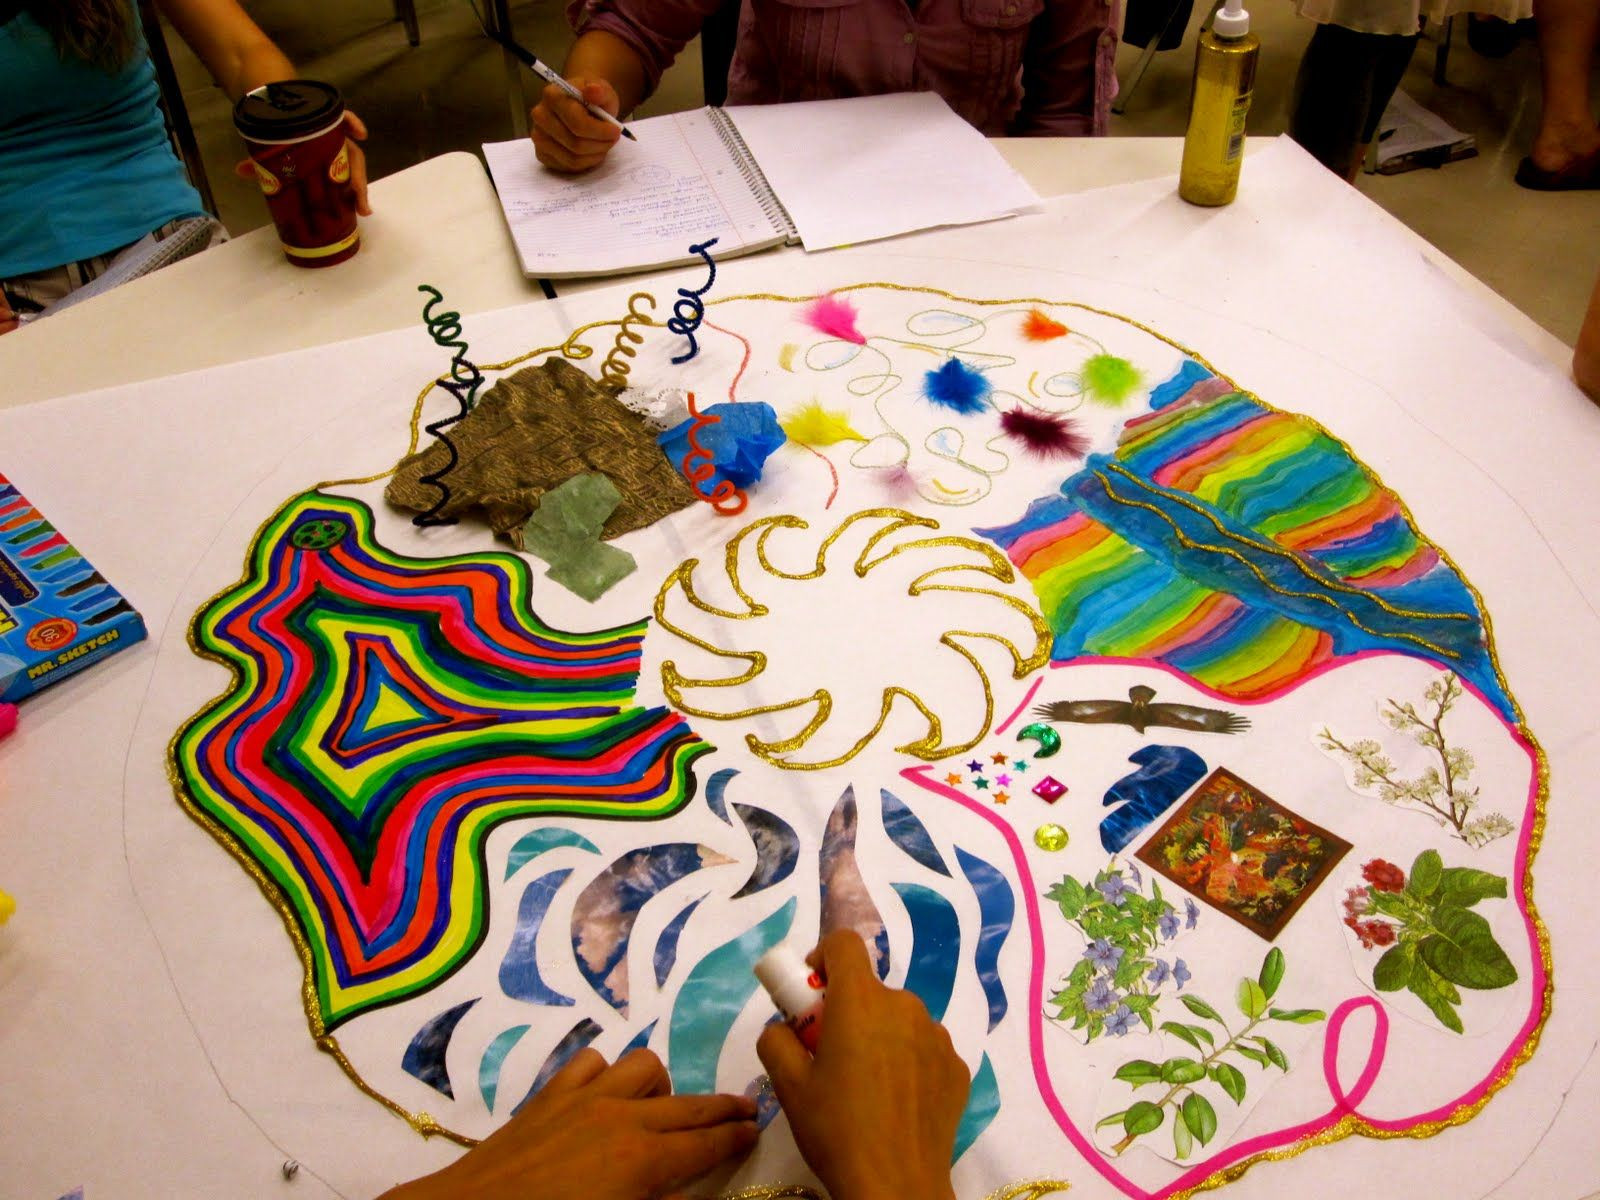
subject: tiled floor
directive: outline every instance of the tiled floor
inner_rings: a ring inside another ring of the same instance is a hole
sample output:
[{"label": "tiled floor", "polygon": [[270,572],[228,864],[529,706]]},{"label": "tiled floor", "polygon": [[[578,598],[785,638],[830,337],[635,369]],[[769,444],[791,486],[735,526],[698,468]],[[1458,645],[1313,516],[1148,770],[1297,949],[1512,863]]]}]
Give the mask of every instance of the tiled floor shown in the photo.
[{"label": "tiled floor", "polygon": [[[1477,139],[1480,155],[1439,169],[1361,178],[1360,189],[1565,341],[1572,342],[1600,262],[1600,192],[1548,194],[1516,188],[1511,175],[1531,140],[1539,112],[1538,57],[1531,39],[1500,60],[1485,59],[1469,49],[1459,20],[1448,62],[1448,85],[1433,83],[1437,30],[1424,37],[1403,86],[1413,97]],[[500,55],[478,30],[469,0],[419,0],[422,45],[410,48],[387,0],[247,0],[250,11],[308,75],[336,82],[374,130],[369,157],[376,178],[433,155],[511,136],[507,82]],[[265,210],[252,184],[232,178],[231,165],[239,155],[226,101],[177,42],[175,55],[223,218],[237,232],[266,223]],[[1284,131],[1295,69],[1312,27],[1285,4],[1255,0],[1254,24],[1264,46],[1250,122],[1251,134],[1270,135]],[[1194,39],[1205,12],[1196,10],[1183,49],[1158,54],[1123,116],[1112,118],[1114,136],[1181,135],[1186,115]],[[571,37],[558,0],[525,0],[511,8],[518,37],[535,53],[558,65]],[[641,112],[648,115],[702,104],[698,49],[692,45]],[[1125,46],[1119,54],[1119,77],[1128,78],[1138,52]]]}]

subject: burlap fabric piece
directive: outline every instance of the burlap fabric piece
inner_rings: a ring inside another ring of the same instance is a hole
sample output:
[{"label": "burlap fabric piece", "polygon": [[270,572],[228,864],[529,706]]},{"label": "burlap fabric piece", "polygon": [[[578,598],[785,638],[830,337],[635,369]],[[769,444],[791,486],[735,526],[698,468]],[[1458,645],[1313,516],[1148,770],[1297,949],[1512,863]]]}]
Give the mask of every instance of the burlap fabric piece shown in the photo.
[{"label": "burlap fabric piece", "polygon": [[[478,515],[521,550],[523,526],[546,492],[582,473],[600,472],[613,481],[621,495],[621,503],[606,521],[601,536],[607,540],[646,526],[695,502],[695,494],[657,446],[655,428],[616,400],[612,391],[563,359],[554,357],[498,381],[481,397],[471,414],[445,431],[458,452],[458,462],[444,478],[450,497],[436,516],[457,518]],[[421,478],[441,469],[449,459],[443,444],[436,442],[402,460],[384,494],[391,505],[423,513],[439,500],[440,490]]]}]

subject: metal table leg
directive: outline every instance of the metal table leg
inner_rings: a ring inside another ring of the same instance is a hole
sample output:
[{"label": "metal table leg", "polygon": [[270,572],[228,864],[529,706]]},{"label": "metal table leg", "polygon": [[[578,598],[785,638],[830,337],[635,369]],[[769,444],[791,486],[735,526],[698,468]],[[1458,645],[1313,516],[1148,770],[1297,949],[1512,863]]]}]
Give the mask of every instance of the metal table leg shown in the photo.
[{"label": "metal table leg", "polygon": [[[507,81],[507,94],[513,133],[516,137],[526,137],[529,133],[528,115],[529,105],[523,89],[524,77],[522,66],[510,52],[502,47],[501,55]],[[513,40],[514,36],[508,0],[487,0],[486,8],[488,22],[495,33]]]}]

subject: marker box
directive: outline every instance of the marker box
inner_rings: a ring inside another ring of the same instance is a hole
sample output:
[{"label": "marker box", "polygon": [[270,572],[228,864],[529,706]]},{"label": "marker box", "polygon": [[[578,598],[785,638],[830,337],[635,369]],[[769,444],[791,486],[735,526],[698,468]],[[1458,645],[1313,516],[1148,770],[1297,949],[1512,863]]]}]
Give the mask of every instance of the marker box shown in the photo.
[{"label": "marker box", "polygon": [[[5,477],[0,474],[0,701],[13,702],[145,638],[143,619],[128,602]],[[3,681],[15,671],[8,687]]]}]

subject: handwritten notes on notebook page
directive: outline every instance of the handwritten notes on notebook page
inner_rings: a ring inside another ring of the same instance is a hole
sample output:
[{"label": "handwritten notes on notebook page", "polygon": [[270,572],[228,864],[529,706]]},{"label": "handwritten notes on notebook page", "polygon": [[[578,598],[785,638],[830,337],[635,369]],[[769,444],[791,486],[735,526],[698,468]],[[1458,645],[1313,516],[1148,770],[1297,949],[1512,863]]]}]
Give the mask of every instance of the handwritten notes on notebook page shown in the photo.
[{"label": "handwritten notes on notebook page", "polygon": [[988,221],[1039,207],[1040,198],[979,131],[962,119],[936,93],[922,92],[725,109],[772,189],[787,210],[807,251],[870,241],[918,230]]},{"label": "handwritten notes on notebook page", "polygon": [[538,277],[603,275],[699,262],[687,247],[716,237],[718,258],[782,243],[787,234],[774,226],[723,140],[709,109],[630,123],[638,142],[621,141],[596,170],[572,177],[547,170],[538,163],[529,139],[484,144],[484,150],[525,274]]},{"label": "handwritten notes on notebook page", "polygon": [[933,93],[909,93],[789,104],[699,110],[630,122],[638,141],[620,141],[595,171],[568,177],[542,168],[528,140],[486,144],[483,148],[526,274],[545,277],[601,275],[697,262],[687,247],[718,238],[717,258],[783,243],[795,234],[807,250],[827,249],[930,228],[992,220],[1034,208],[1040,199],[985,138]]}]

